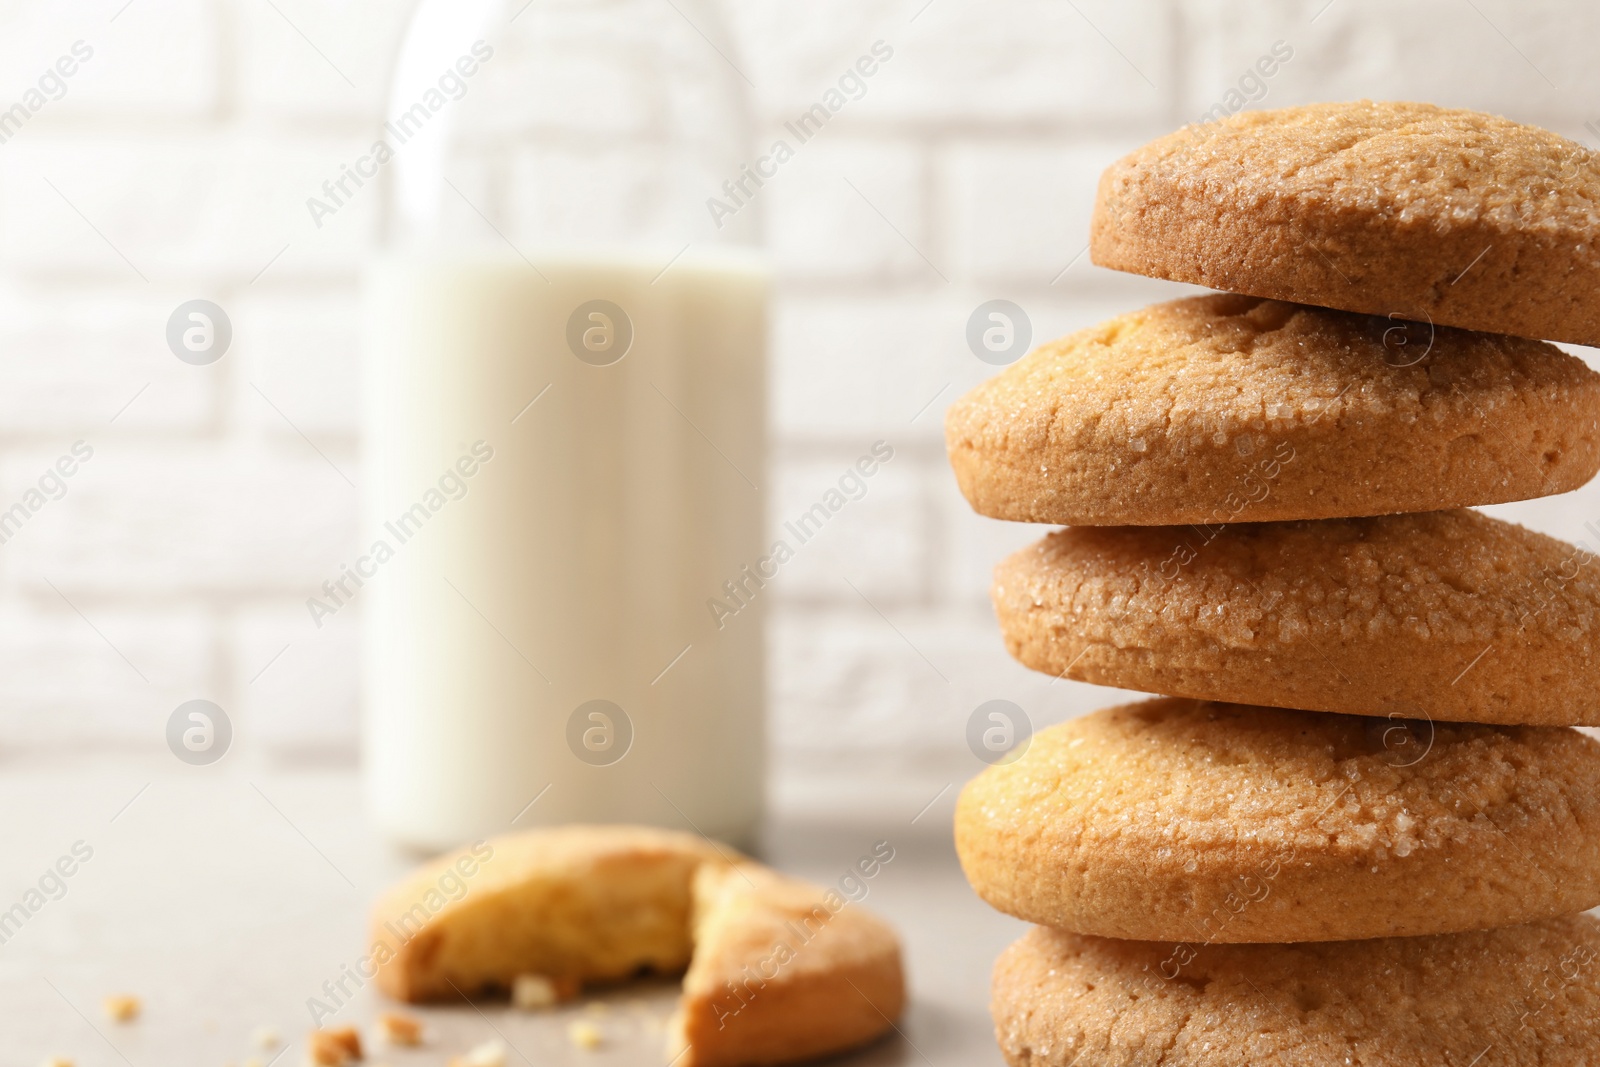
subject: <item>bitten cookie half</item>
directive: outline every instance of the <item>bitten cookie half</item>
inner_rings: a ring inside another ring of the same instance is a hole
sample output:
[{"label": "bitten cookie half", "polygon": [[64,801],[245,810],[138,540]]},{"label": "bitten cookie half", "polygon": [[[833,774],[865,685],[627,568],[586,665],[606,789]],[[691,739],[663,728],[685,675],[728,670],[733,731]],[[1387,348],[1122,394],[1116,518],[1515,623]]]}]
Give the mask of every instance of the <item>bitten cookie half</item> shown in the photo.
[{"label": "bitten cookie half", "polygon": [[1472,511],[1460,510],[1370,518],[1202,527],[1077,527],[1055,532],[998,565],[991,593],[1007,648],[1021,663],[1036,670],[1104,685],[1188,697],[1355,714],[1525,725],[1600,725],[1600,565],[1588,551]]},{"label": "bitten cookie half", "polygon": [[1571,491],[1600,471],[1600,375],[1550,344],[1508,336],[1404,324],[1381,318],[1221,293],[1156,305],[1047,344],[954,403],[945,416],[947,450],[961,490],[977,512],[1000,519],[1080,525],[1162,525],[1362,516],[1496,503]]},{"label": "bitten cookie half", "polygon": [[1499,333],[1596,345],[1600,334],[1600,154],[1550,132],[1490,115],[1423,104],[1362,101],[1244,112],[1210,123],[1186,126],[1117,161],[1101,177],[1091,228],[1091,257],[1098,265],[1248,294]]},{"label": "bitten cookie half", "polygon": [[1555,917],[1600,905],[1600,743],[1572,729],[1413,722],[1165,698],[1100,711],[1038,733],[1016,761],[990,767],[963,789],[955,817],[955,844],[969,883],[993,907],[1033,923],[1099,936],[1208,944],[1339,940],[1461,932]]},{"label": "bitten cookie half", "polygon": [[705,839],[676,832],[629,826],[564,826],[495,838],[426,864],[385,894],[373,910],[371,950],[359,968],[375,970],[379,989],[403,1001],[458,1000],[483,992],[507,990],[528,979],[566,998],[585,985],[688,970],[677,1013],[669,1027],[667,1058],[677,1067],[751,1067],[789,1063],[851,1049],[891,1031],[906,1002],[898,938],[887,924],[836,891],[784,876]]},{"label": "bitten cookie half", "polygon": [[390,997],[408,1001],[456,1000],[490,990],[507,990],[521,974],[546,978],[569,996],[585,984],[623,980],[644,973],[681,973],[691,958],[692,889],[697,870],[705,864],[726,864],[742,858],[691,834],[631,826],[562,826],[500,837],[425,864],[385,893],[372,909],[371,928],[378,987]]},{"label": "bitten cookie half", "polygon": [[808,1060],[867,1043],[888,1032],[904,1009],[906,996],[898,939],[882,920],[819,887],[782,876],[757,865],[702,867],[695,888],[695,953],[684,981],[680,1007],[669,1026],[668,1061],[691,1067],[737,1067]]},{"label": "bitten cookie half", "polygon": [[1296,945],[1206,946],[1119,941],[1035,928],[1001,954],[994,971],[991,1008],[1002,1053],[1013,1067],[1320,1067],[1349,1063],[1382,1067],[1582,1067],[1600,1061],[1600,923],[1587,915],[1475,933]]}]

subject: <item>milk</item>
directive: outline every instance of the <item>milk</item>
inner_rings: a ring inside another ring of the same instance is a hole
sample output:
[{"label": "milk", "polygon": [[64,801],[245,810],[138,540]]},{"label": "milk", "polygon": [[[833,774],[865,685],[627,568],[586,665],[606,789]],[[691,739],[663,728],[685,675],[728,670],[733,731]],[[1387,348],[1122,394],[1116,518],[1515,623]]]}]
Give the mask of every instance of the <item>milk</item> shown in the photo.
[{"label": "milk", "polygon": [[414,254],[392,256],[371,268],[366,292],[363,581],[359,591],[365,638],[364,776],[369,807],[382,830],[397,841],[432,850],[515,828],[570,821],[641,821],[748,842],[760,817],[763,779],[763,635],[759,609],[718,621],[707,603],[763,551],[765,275],[756,260],[734,253],[686,254],[669,266],[671,250],[661,254],[542,254],[499,258]]}]

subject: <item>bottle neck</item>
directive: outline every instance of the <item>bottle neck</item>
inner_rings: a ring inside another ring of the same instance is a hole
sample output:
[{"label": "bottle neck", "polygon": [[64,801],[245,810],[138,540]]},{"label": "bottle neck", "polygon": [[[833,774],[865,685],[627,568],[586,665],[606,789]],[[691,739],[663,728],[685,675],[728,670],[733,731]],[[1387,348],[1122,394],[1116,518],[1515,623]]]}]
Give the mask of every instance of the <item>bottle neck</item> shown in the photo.
[{"label": "bottle neck", "polygon": [[498,0],[419,0],[396,59],[385,119],[385,133],[394,155],[391,166],[392,230],[384,237],[391,242],[413,242],[437,231],[445,183],[443,167],[455,125],[452,107],[429,108],[433,93],[441,93],[439,80],[481,63],[482,46],[474,55],[474,45],[483,41]]},{"label": "bottle neck", "polygon": [[584,246],[678,250],[757,243],[759,211],[726,209],[722,189],[749,169],[751,141],[747,97],[715,10],[691,0],[418,0],[396,61],[382,135],[387,151],[388,207],[382,241],[390,248],[498,247],[529,256],[546,248]]}]

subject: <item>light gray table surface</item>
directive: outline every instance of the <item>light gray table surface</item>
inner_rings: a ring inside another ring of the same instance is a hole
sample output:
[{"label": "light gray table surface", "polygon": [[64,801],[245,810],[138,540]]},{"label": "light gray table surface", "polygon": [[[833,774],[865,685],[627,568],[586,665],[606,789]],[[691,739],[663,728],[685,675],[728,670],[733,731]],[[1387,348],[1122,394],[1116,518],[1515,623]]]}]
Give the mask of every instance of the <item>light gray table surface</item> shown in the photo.
[{"label": "light gray table surface", "polygon": [[[9,909],[77,844],[93,856],[31,903],[42,904],[0,944],[0,1067],[34,1067],[50,1056],[67,1056],[79,1067],[221,1067],[255,1058],[285,1067],[302,1063],[301,1039],[312,1023],[306,1001],[364,952],[365,913],[374,895],[416,860],[380,839],[362,811],[356,774],[345,769],[300,773],[211,773],[112,764],[50,768],[0,765],[0,911]],[[925,811],[866,812],[822,824],[779,812],[770,819],[761,848],[763,858],[784,870],[830,884],[877,840],[891,840],[897,855],[871,883],[864,905],[891,920],[904,938],[911,1002],[898,1034],[837,1064],[1000,1064],[985,1006],[992,959],[1024,926],[991,911],[976,898],[961,877],[949,839],[950,795]],[[531,1014],[488,1003],[421,1009],[431,1040],[421,1050],[376,1050],[367,1061],[397,1067],[434,1064],[498,1035],[510,1046],[510,1066],[662,1064],[660,1028],[676,996],[673,983],[626,985],[552,1012]],[[145,1006],[132,1025],[112,1025],[101,1016],[101,998],[116,991],[137,994]],[[364,1026],[388,1003],[365,988],[334,1019]],[[566,1037],[573,1018],[592,1019],[607,1039],[599,1051],[579,1051]],[[281,1032],[286,1046],[262,1053],[249,1036],[263,1025]]]}]

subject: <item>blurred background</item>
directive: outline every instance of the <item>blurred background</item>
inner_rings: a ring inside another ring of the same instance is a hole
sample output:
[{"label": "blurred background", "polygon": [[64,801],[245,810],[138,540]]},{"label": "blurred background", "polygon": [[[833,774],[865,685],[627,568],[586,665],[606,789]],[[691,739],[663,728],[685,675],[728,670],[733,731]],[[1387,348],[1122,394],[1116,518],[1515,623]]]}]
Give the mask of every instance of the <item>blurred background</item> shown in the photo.
[{"label": "blurred background", "polygon": [[[9,507],[75,439],[91,444],[95,458],[0,548],[0,760],[16,764],[164,751],[162,724],[175,705],[201,696],[226,708],[235,725],[235,764],[353,764],[356,757],[359,604],[314,630],[303,602],[357,552],[359,275],[385,205],[379,189],[314,225],[305,201],[374,139],[410,5],[396,0],[124,0],[66,5],[16,1],[0,7],[0,102],[17,100],[80,39],[94,51],[54,98],[0,142],[0,497]],[[768,506],[773,526],[805,509],[875,440],[892,442],[896,459],[775,581],[769,603],[770,742],[776,795],[848,807],[862,794],[925,796],[972,771],[964,721],[980,702],[1005,697],[1045,723],[1105,701],[1089,687],[1032,677],[1004,655],[985,596],[991,565],[1036,532],[972,516],[945,471],[941,409],[991,370],[967,349],[964,325],[978,303],[1004,297],[1026,310],[1037,342],[1183,289],[1097,269],[1084,252],[1095,180],[1109,162],[1142,142],[1212,111],[1361,97],[1415,99],[1488,110],[1597,143],[1600,77],[1586,46],[1599,13],[1580,3],[1336,0],[1298,3],[886,0],[794,4],[740,0],[721,7],[753,110],[756,145],[766,145],[879,39],[895,56],[754,199],[775,273],[770,325]],[[176,361],[164,340],[168,315],[194,297],[224,306],[235,330],[228,355],[204,368]],[[1500,509],[1569,538],[1600,513],[1600,494]],[[1293,53],[1269,79],[1254,67],[1280,41]]]},{"label": "blurred background", "polygon": [[[0,779],[20,836],[23,810],[69,802],[38,783],[114,780],[105,815],[154,776],[177,770],[163,734],[174,707],[201,698],[226,709],[235,735],[217,776],[338,775],[357,767],[361,603],[313,627],[305,601],[360,551],[360,285],[390,194],[376,187],[316,223],[306,200],[373,143],[411,5],[400,0],[10,0],[0,7],[0,108],[24,98],[63,55],[82,59],[23,119],[0,120],[0,513],[80,440],[94,452],[26,521],[0,531]],[[774,274],[769,324],[767,510],[772,529],[810,507],[874,441],[889,442],[895,457],[775,580],[766,599],[771,808],[780,813],[926,812],[942,835],[956,786],[981,768],[965,739],[972,710],[993,698],[1016,702],[1037,727],[1113,701],[1116,693],[1031,674],[1006,657],[986,597],[991,566],[1040,532],[972,515],[944,465],[942,409],[994,370],[967,346],[967,320],[987,300],[1011,300],[1026,313],[1036,343],[1189,288],[1097,269],[1086,257],[1088,219],[1099,172],[1134,146],[1204,116],[1329,99],[1413,99],[1495,112],[1600,145],[1600,8],[1575,2],[1318,0],[1262,5],[1233,0],[730,0],[717,6],[728,40],[685,34],[686,48],[716,48],[749,97],[755,146],[766,146],[881,40],[894,55],[750,202]],[[233,325],[227,354],[204,367],[176,360],[165,335],[174,308],[195,298],[216,302]],[[1600,488],[1491,511],[1594,548]],[[1,889],[9,902],[72,837],[69,829],[33,835]],[[472,192],[486,226],[511,212],[515,173],[488,162]],[[315,802],[292,816],[314,828]]]}]

